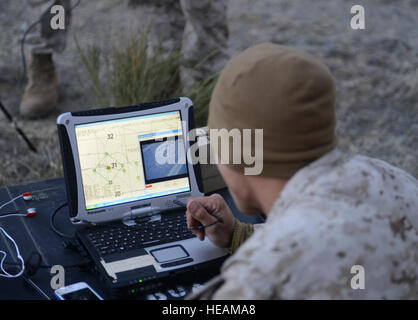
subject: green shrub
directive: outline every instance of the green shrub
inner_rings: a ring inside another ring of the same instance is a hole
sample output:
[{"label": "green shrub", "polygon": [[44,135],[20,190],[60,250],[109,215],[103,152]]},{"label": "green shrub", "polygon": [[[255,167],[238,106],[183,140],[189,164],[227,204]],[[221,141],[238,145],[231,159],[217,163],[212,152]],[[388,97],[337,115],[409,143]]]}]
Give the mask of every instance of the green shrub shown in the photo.
[{"label": "green shrub", "polygon": [[75,40],[86,75],[88,94],[92,99],[95,108],[111,106],[123,106],[136,104],[142,102],[160,100],[183,96],[191,98],[194,104],[196,121],[198,126],[206,125],[208,107],[212,91],[216,82],[217,75],[196,83],[185,93],[180,82],[180,77],[179,73],[182,57],[179,49],[171,52],[164,52],[161,46],[154,48],[152,56],[148,54],[148,42],[145,31],[136,36],[129,38],[125,45],[114,47],[107,52],[103,51],[97,44],[92,44],[83,49],[75,38]]}]

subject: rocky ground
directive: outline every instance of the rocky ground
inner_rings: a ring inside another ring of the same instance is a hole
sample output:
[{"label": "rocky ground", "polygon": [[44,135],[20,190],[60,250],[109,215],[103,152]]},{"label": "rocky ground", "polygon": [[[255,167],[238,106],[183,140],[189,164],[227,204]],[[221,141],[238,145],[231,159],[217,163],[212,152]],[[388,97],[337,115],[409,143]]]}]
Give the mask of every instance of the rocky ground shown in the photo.
[{"label": "rocky ground", "polygon": [[[404,169],[418,178],[418,0],[370,0],[366,1],[330,0],[229,0],[230,49],[232,55],[253,44],[266,41],[295,46],[308,51],[321,58],[330,68],[336,80],[338,100],[337,109],[340,148],[350,154],[360,153],[380,158]],[[62,172],[55,122],[56,116],[61,112],[89,108],[91,101],[85,90],[85,80],[74,41],[74,35],[82,46],[93,42],[103,47],[141,28],[146,19],[140,9],[128,9],[128,0],[84,0],[74,13],[67,50],[56,58],[61,87],[57,112],[47,119],[35,121],[18,120],[20,126],[35,143],[39,150],[39,154],[32,154],[0,113],[0,186],[61,176]],[[22,72],[19,43],[21,35],[30,22],[37,20],[25,6],[25,0],[0,0],[0,99],[12,113],[16,115],[23,90]],[[350,27],[350,7],[355,4],[362,4],[366,11],[366,30],[353,31]]]}]

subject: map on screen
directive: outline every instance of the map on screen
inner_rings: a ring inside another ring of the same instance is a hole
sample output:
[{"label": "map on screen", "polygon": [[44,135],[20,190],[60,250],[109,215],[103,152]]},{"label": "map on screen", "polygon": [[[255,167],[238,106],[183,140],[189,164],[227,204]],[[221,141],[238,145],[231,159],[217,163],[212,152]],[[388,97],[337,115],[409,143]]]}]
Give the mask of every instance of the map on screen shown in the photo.
[{"label": "map on screen", "polygon": [[[85,203],[87,210],[177,193],[190,191],[190,184],[187,167],[186,156],[180,111],[171,112],[84,124],[76,125],[75,130]],[[165,159],[175,159],[175,161],[161,162],[162,155]]]}]

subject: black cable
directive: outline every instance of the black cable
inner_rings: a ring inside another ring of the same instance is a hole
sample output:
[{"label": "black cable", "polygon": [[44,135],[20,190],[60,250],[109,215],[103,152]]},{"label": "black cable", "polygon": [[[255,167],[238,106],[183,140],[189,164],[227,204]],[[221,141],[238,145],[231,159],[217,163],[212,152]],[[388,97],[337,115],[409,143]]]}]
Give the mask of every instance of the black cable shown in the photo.
[{"label": "black cable", "polygon": [[[22,277],[28,285],[29,285],[43,298],[47,300],[52,300],[31,278],[35,275],[39,269],[51,269],[53,266],[46,265],[42,265],[42,257],[38,252],[34,251],[29,255],[29,257],[25,259],[25,271]],[[71,265],[64,266],[62,267],[66,269],[76,267],[81,267],[90,263],[92,261],[86,261],[88,262],[83,262]],[[19,263],[11,262],[4,262],[4,264],[9,265],[15,266],[20,265]]]},{"label": "black cable", "polygon": [[8,121],[9,121],[16,131],[21,137],[25,142],[29,148],[32,152],[37,153],[37,150],[33,143],[30,140],[26,135],[19,127],[17,123],[13,117],[8,111],[1,101],[0,102],[0,109],[4,114]]},{"label": "black cable", "polygon": [[[65,269],[80,267],[82,267],[91,263],[93,261],[91,260],[87,260],[85,261],[73,264],[65,265],[61,266]],[[50,269],[54,266],[52,265],[48,265],[42,264],[37,267],[39,269]],[[15,266],[20,266],[20,264],[15,262],[6,262],[6,261],[2,264],[6,265]]]},{"label": "black cable", "polygon": [[51,300],[51,298],[35,283],[29,276],[25,275],[23,275],[23,278],[27,284],[31,286],[37,293],[38,294],[42,297],[47,300]]},{"label": "black cable", "polygon": [[68,202],[65,203],[61,205],[62,206],[57,207],[50,217],[50,226],[52,230],[55,233],[61,237],[69,239],[73,239],[74,237],[74,235],[69,235],[65,234],[58,230],[55,226],[54,220],[56,215],[59,211],[60,210],[65,207],[68,206]]},{"label": "black cable", "polygon": [[26,282],[28,284],[41,296],[46,300],[50,300],[50,297],[31,279],[36,273],[40,267],[42,262],[42,258],[40,254],[34,250],[25,261],[25,271],[23,275],[23,278]]},{"label": "black cable", "polygon": [[[49,15],[45,15],[40,19],[30,25],[25,31],[22,38],[21,43],[21,53],[23,72],[23,81],[26,81],[27,71],[27,64],[24,49],[26,38],[28,34],[36,25],[40,23],[47,18],[51,18],[50,17]],[[67,13],[71,13],[74,9],[80,5],[81,1],[82,0],[78,0],[78,2],[73,6],[69,8],[69,12]]]},{"label": "black cable", "polygon": [[37,271],[41,266],[42,262],[42,257],[38,252],[34,251],[29,255],[29,257],[25,259],[25,272],[24,274],[29,277],[31,277],[35,275]]},{"label": "black cable", "polygon": [[[34,251],[29,256],[24,263],[25,267],[25,271],[22,276],[26,283],[30,285],[37,293],[45,299],[50,300],[50,297],[31,279],[36,273],[40,269],[49,269],[53,267],[50,265],[42,265],[42,256],[38,252]],[[55,227],[54,223],[54,219],[57,213],[63,208],[69,204],[67,202],[60,205],[62,206],[57,207],[50,217],[50,226],[53,231],[60,236],[65,238],[74,239],[74,235],[68,235],[61,232]],[[91,263],[91,260],[89,260],[70,265],[64,266],[62,267],[66,268],[83,267],[83,266]],[[14,266],[21,265],[15,262],[4,262],[4,264]]]},{"label": "black cable", "polygon": [[[35,255],[41,256],[37,252],[33,252],[30,256],[29,258],[25,259],[25,268],[29,267],[30,271],[30,275],[25,273],[25,275],[33,276],[36,273],[38,269],[50,269],[54,266],[52,265],[48,265],[40,263],[42,262],[36,263],[32,263],[31,258]],[[80,267],[87,265],[93,261],[91,260],[88,260],[80,262],[73,264],[65,265],[61,266],[65,269]],[[14,262],[8,262],[4,261],[3,265],[16,266],[20,266],[20,263]]]},{"label": "black cable", "polygon": [[[53,266],[47,265],[42,265],[42,258],[38,252],[32,252],[30,256],[26,259],[25,264],[29,267],[26,271],[29,276],[33,275],[40,268],[50,268]],[[54,210],[50,217],[50,226],[53,232],[62,237],[69,239],[74,239],[75,235],[68,235],[58,230],[55,226],[55,217],[58,212],[64,207],[68,206],[68,202],[65,202]],[[64,268],[69,268],[78,267],[90,263],[90,260],[85,262],[77,263],[78,264],[68,265]],[[4,262],[4,264],[9,265],[21,265],[14,262]],[[36,258],[35,263],[32,259]]]}]

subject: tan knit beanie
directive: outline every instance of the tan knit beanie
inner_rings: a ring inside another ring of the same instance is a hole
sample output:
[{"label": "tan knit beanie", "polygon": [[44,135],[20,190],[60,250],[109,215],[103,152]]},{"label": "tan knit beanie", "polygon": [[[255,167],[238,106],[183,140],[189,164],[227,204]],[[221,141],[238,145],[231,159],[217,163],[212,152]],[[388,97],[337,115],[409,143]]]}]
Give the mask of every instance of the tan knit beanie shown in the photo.
[{"label": "tan knit beanie", "polygon": [[[252,129],[263,129],[263,168],[261,176],[288,179],[301,168],[333,149],[337,143],[335,132],[335,91],[333,79],[327,67],[309,54],[291,48],[270,43],[264,43],[249,48],[231,60],[222,71],[211,97],[208,125],[210,129]],[[231,162],[228,167],[243,173],[247,166],[244,162],[235,165]],[[231,156],[235,152],[242,152],[239,150],[231,150]],[[250,146],[254,149],[254,138]]]}]

